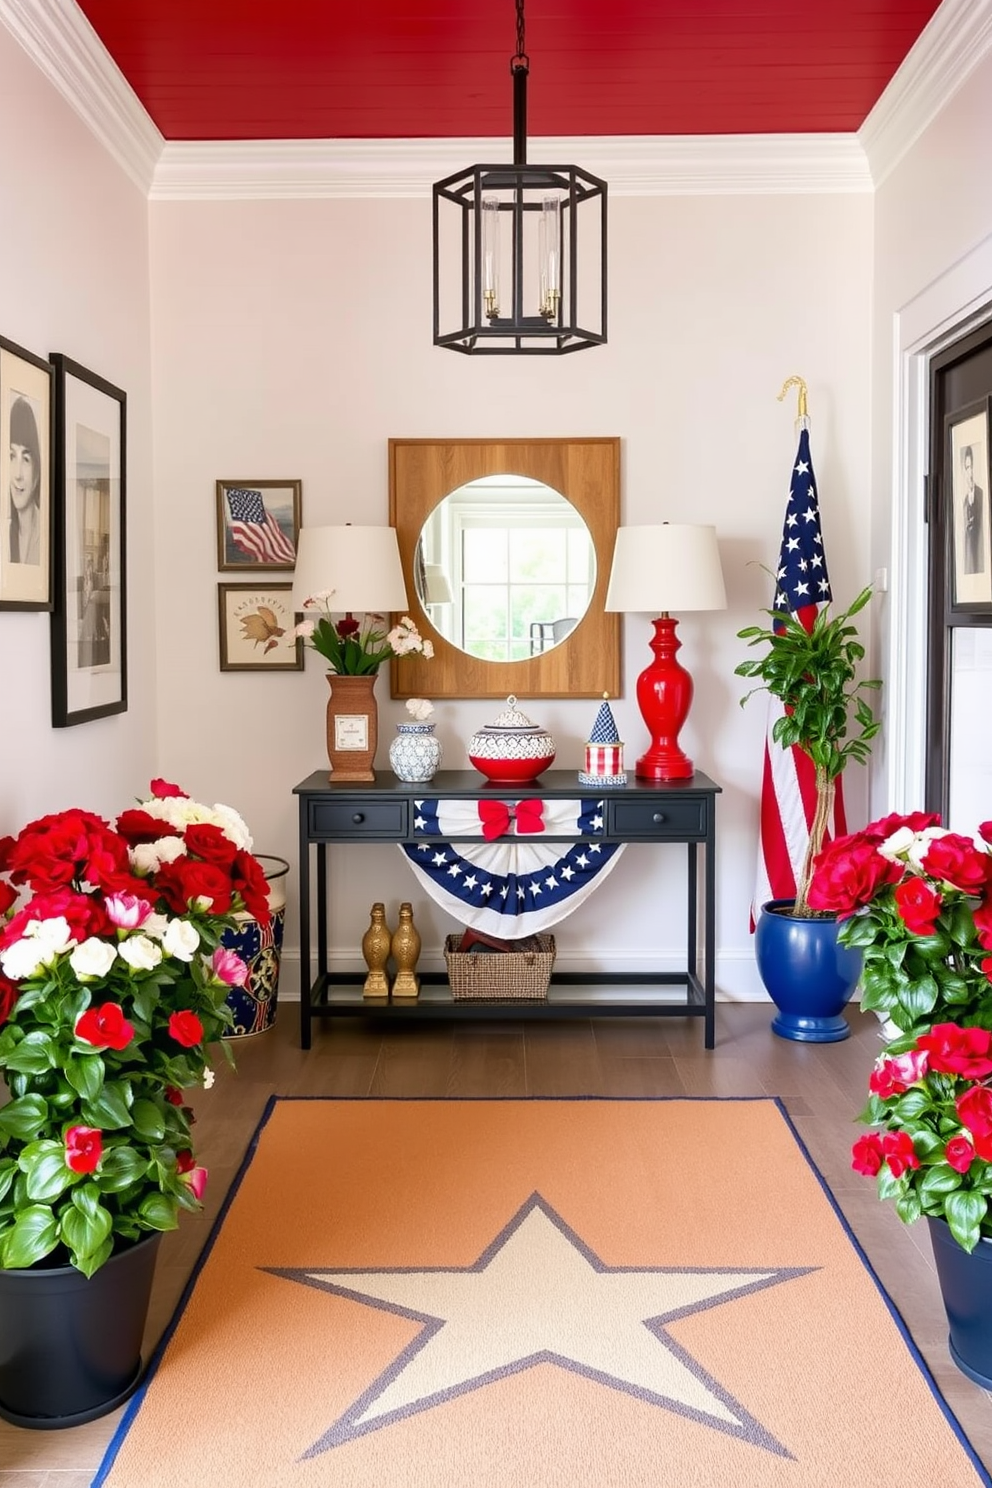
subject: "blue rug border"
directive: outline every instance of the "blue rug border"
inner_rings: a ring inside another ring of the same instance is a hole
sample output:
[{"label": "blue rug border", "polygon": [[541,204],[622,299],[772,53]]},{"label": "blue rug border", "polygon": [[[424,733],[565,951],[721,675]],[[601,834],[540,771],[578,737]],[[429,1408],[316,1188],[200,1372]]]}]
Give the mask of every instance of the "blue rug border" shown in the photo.
[{"label": "blue rug border", "polygon": [[112,1468],[167,1347],[176,1330],[224,1222],[257,1151],[260,1139],[277,1105],[293,1103],[419,1102],[424,1103],[495,1103],[584,1102],[610,1104],[660,1104],[677,1102],[769,1104],[776,1107],[799,1151],[806,1162],[856,1254],[876,1288],[935,1401],[985,1488],[992,1488],[992,1477],[973,1447],[911,1335],[903,1317],[889,1295],[793,1121],[782,1097],[767,1095],[739,1096],[693,1096],[689,1095],[637,1096],[575,1095],[563,1096],[402,1096],[274,1095],[269,1096],[223,1203],[161,1339],[150,1358],[139,1387],[129,1401],[90,1486],[101,1488]]}]

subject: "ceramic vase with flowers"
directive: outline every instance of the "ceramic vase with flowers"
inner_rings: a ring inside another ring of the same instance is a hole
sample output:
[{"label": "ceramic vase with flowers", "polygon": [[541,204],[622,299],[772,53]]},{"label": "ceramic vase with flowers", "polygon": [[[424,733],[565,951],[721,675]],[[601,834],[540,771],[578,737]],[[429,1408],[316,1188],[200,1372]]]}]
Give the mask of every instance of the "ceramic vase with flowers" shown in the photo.
[{"label": "ceramic vase with flowers", "polygon": [[411,720],[397,724],[397,732],[389,747],[390,765],[399,780],[409,783],[425,783],[431,780],[439,767],[442,757],[442,746],[435,733],[435,723],[430,719],[435,707],[428,699],[412,698],[405,703]]},{"label": "ceramic vase with flowers", "polygon": [[189,1092],[211,1086],[213,1050],[231,1051],[221,1040],[231,1022],[227,994],[247,976],[244,962],[220,942],[238,911],[248,911],[263,923],[269,914],[266,880],[243,819],[228,806],[201,807],[168,781],[156,780],[150,797],[111,822],[77,808],[40,818],[0,843],[0,1071],[11,1098],[0,1107],[0,1414],[24,1426],[70,1426],[110,1411],[135,1388],[140,1372],[140,1348],[158,1240],[186,1212],[200,1209],[207,1173],[195,1157]]},{"label": "ceramic vase with flowers", "polygon": [[433,643],[421,637],[413,621],[406,615],[388,632],[384,616],[368,613],[360,621],[349,612],[336,619],[332,603],[334,589],[319,592],[304,602],[304,620],[291,631],[290,641],[302,638],[327,661],[330,692],[327,707],[327,748],[332,780],[355,782],[374,781],[373,765],[378,739],[378,716],[374,688],[379,669],[388,659],[419,652],[429,660],[433,655]]},{"label": "ceramic vase with flowers", "polygon": [[992,846],[992,821],[981,824],[973,838],[944,829],[938,816],[921,812],[887,817],[831,845],[818,859],[809,901],[842,917],[840,938],[863,953],[862,1006],[879,1014],[889,1038],[870,1075],[868,1102],[859,1119],[871,1129],[854,1143],[852,1166],[876,1180],[880,1199],[893,1201],[899,1218],[908,1224],[926,1217],[948,1322],[950,1354],[960,1369],[987,1389],[992,1388]]}]

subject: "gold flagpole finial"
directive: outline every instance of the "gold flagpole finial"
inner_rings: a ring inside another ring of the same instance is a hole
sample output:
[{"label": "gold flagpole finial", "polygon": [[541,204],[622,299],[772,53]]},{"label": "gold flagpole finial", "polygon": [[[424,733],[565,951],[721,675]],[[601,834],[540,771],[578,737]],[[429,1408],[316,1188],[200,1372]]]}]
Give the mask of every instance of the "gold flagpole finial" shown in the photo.
[{"label": "gold flagpole finial", "polygon": [[792,375],[784,383],[782,389],[778,396],[778,401],[783,401],[790,387],[797,386],[799,390],[798,395],[798,419],[808,419],[807,394],[807,385],[804,379],[796,375]]}]

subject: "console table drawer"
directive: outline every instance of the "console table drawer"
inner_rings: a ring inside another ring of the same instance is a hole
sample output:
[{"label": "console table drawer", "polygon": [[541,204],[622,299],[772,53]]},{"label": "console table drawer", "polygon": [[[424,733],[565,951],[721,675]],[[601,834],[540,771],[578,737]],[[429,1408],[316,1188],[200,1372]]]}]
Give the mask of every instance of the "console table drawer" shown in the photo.
[{"label": "console table drawer", "polygon": [[699,797],[666,801],[608,800],[607,836],[627,840],[664,840],[668,838],[681,841],[697,839],[702,840],[706,838],[708,812],[706,798]]},{"label": "console table drawer", "polygon": [[308,832],[310,840],[336,839],[403,841],[408,833],[408,802],[404,800],[384,800],[371,797],[366,800],[352,796],[346,801],[324,799],[310,802]]}]

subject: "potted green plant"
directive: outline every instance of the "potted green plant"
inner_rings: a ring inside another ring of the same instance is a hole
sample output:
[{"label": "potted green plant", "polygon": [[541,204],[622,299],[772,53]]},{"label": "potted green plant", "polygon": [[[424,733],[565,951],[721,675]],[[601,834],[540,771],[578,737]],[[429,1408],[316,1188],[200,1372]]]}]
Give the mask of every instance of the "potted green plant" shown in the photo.
[{"label": "potted green plant", "polygon": [[811,759],[815,777],[815,807],[795,900],[774,900],[760,906],[755,936],[759,972],[780,1013],[771,1026],[781,1036],[802,1041],[829,1042],[846,1037],[849,1031],[841,1011],[853,991],[858,975],[858,956],[837,947],[833,917],[809,906],[809,890],[815,859],[822,849],[832,817],[837,780],[851,762],[866,763],[879,723],[863,694],[881,682],[857,677],[865,652],[852,619],[866,607],[873,591],[867,586],[845,610],[823,606],[807,629],[792,613],[764,610],[771,624],[745,627],[737,635],[752,647],[762,647],[761,654],[738,665],[734,672],[759,684],[741,699],[742,707],[755,692],[766,691],[782,703],[782,712],[773,725],[772,741],[785,749],[797,746]]},{"label": "potted green plant", "polygon": [[877,1180],[879,1198],[893,1201],[899,1218],[907,1224],[926,1217],[950,1332],[950,1353],[960,1369],[987,1389],[992,1387],[992,966],[992,821],[980,825],[973,839],[943,828],[937,815],[918,813],[891,815],[829,846],[816,862],[810,902],[838,916],[840,939],[863,955],[862,1005],[877,1012],[896,1033],[872,1068],[867,1105],[858,1118],[872,1129],[853,1144],[852,1167]]},{"label": "potted green plant", "polygon": [[109,1411],[134,1389],[140,1370],[140,1346],[159,1238],[187,1211],[200,1208],[207,1174],[195,1156],[187,1092],[212,1085],[211,1053],[232,1021],[225,999],[246,976],[245,963],[220,941],[241,909],[264,921],[269,913],[266,881],[243,820],[227,806],[203,807],[165,781],[152,781],[152,797],[110,822],[75,808],[41,818],[0,843],[0,1071],[10,1097],[0,1108],[0,1414],[20,1425],[72,1425]]}]

